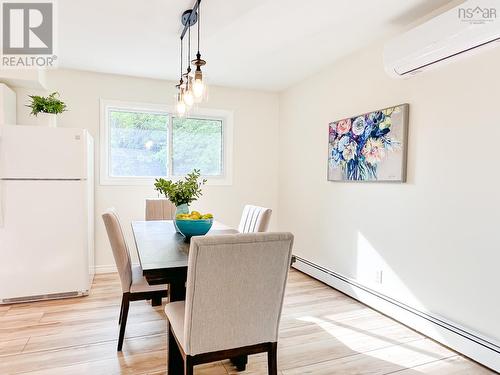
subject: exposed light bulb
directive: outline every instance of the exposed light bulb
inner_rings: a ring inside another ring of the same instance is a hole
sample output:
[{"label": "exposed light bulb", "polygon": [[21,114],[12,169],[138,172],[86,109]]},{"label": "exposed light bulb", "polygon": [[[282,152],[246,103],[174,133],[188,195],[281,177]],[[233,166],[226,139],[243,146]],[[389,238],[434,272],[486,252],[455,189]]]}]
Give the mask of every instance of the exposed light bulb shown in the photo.
[{"label": "exposed light bulb", "polygon": [[184,101],[178,101],[176,107],[177,113],[180,117],[181,116],[185,115],[186,111],[186,103],[185,105]]},{"label": "exposed light bulb", "polygon": [[195,80],[193,84],[193,93],[195,98],[197,98],[197,99],[202,97],[205,89],[205,87],[204,83],[202,79],[195,79]]},{"label": "exposed light bulb", "polygon": [[205,83],[203,79],[203,73],[201,69],[201,66],[205,65],[205,61],[200,59],[202,58],[201,57],[199,53],[197,55],[197,59],[192,61],[196,66],[197,67],[194,75],[193,90],[194,96],[195,98],[198,102],[202,100],[204,94],[205,88]]},{"label": "exposed light bulb", "polygon": [[179,92],[177,95],[176,106],[176,110],[179,117],[183,117],[186,113],[187,110],[186,105],[184,102],[184,96],[183,89],[181,88],[179,88]]},{"label": "exposed light bulb", "polygon": [[183,97],[185,105],[189,107],[193,105],[194,103],[194,98],[193,93],[191,89],[189,89],[184,93],[184,97]]}]

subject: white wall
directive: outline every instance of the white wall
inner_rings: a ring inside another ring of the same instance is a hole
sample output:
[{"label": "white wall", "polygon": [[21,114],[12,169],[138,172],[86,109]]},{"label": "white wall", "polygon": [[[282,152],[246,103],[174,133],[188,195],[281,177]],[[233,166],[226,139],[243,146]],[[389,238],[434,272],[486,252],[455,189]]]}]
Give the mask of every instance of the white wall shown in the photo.
[{"label": "white wall", "polygon": [[[144,198],[158,196],[151,186],[107,186],[99,184],[99,98],[128,101],[167,104],[173,104],[175,91],[174,83],[166,81],[134,78],[130,77],[70,70],[47,71],[46,82],[48,91],[42,92],[30,89],[16,89],[18,106],[18,124],[36,124],[36,120],[29,115],[29,110],[25,106],[28,101],[27,94],[59,91],[68,106],[69,111],[62,114],[58,120],[58,126],[87,128],[95,139],[96,188],[95,192],[96,232],[96,262],[98,266],[105,266],[114,264],[112,255],[100,215],[107,208],[113,206],[117,209],[123,222],[130,246],[134,249],[130,226],[130,220],[140,220],[144,218]],[[254,91],[210,87],[210,96],[206,107],[210,108],[234,111],[233,182],[232,186],[207,186],[203,188],[204,195],[191,206],[207,212],[212,212],[218,220],[236,227],[244,204],[251,203],[277,208],[277,184],[278,98],[276,94]],[[273,212],[272,227],[276,226],[277,212]]]},{"label": "white wall", "polygon": [[[382,60],[382,44],[377,44],[345,59],[285,91],[280,99],[279,229],[292,231],[296,235],[295,254],[349,277],[401,301],[451,320],[500,341],[500,300],[498,296],[498,271],[500,263],[500,111],[500,47],[405,80],[394,80],[384,74]],[[328,122],[406,102],[410,104],[408,168],[408,182],[404,184],[328,182],[326,177],[327,163]],[[383,270],[383,284],[375,283],[377,270]]]}]

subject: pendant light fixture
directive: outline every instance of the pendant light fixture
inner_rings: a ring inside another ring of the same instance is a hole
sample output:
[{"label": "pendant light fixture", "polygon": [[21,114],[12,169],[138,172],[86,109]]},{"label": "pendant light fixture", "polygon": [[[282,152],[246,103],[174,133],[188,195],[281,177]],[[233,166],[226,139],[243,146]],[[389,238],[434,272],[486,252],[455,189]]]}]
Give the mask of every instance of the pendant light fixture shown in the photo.
[{"label": "pendant light fixture", "polygon": [[197,38],[197,50],[196,59],[192,60],[192,64],[196,66],[196,69],[194,75],[194,80],[192,89],[194,97],[196,101],[202,101],[203,96],[206,92],[206,84],[203,78],[203,73],[201,67],[205,65],[206,61],[201,59],[200,48],[200,35],[201,13],[201,8],[199,5],[198,10],[198,15]]},{"label": "pendant light fixture", "polygon": [[[206,84],[206,77],[204,77],[201,67],[205,65],[206,61],[201,59],[200,48],[200,6],[201,0],[196,0],[193,8],[185,11],[182,16],[181,21],[184,27],[180,37],[181,43],[181,75],[179,83],[177,86],[176,107],[178,116],[185,116],[194,103],[200,103],[206,96],[207,89]],[[195,25],[198,21],[197,36],[198,45],[196,59],[191,61],[191,26]],[[188,39],[187,68],[185,74],[183,71],[183,39],[187,31]],[[196,65],[196,70],[192,74],[191,64]]]}]

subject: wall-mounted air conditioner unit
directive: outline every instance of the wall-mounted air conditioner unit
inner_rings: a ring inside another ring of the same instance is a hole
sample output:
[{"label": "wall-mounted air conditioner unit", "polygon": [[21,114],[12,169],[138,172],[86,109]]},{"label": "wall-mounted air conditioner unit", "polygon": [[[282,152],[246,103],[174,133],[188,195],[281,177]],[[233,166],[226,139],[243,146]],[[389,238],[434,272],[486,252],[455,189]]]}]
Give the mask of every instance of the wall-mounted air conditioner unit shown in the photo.
[{"label": "wall-mounted air conditioner unit", "polygon": [[485,47],[500,46],[500,0],[483,0],[481,1],[468,1],[410,30],[387,43],[384,49],[384,63],[386,72],[393,77],[404,77],[413,75],[438,64],[451,61],[456,57],[475,52]]}]

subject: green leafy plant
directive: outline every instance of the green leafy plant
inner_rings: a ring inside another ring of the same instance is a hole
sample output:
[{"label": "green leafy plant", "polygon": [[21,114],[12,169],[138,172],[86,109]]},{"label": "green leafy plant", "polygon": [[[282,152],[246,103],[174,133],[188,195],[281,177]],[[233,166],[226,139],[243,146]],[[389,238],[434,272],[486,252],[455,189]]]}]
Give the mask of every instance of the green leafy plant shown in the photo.
[{"label": "green leafy plant", "polygon": [[202,195],[201,186],[207,183],[205,179],[198,181],[201,175],[199,170],[195,169],[183,179],[175,182],[161,178],[154,181],[156,181],[154,185],[156,190],[160,192],[176,206],[179,206],[183,204],[188,204],[196,200]]},{"label": "green leafy plant", "polygon": [[31,108],[31,115],[37,116],[40,113],[58,114],[63,112],[67,110],[66,104],[58,98],[60,93],[54,92],[46,97],[34,95],[28,95],[31,99],[31,103],[27,107]]}]

